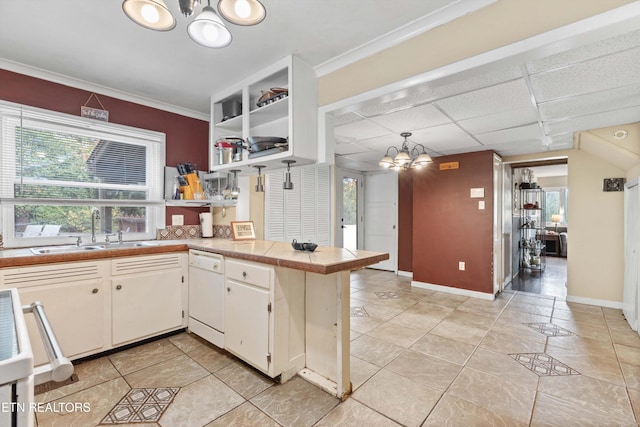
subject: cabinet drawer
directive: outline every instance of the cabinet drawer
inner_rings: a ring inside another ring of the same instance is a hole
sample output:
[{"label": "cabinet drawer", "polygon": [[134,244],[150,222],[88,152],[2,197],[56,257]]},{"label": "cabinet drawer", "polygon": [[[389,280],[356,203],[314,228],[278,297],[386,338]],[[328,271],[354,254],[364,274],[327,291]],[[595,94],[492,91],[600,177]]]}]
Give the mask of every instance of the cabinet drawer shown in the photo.
[{"label": "cabinet drawer", "polygon": [[225,267],[227,278],[232,279],[264,288],[269,289],[271,285],[273,274],[273,267],[255,263],[244,261],[230,260],[226,260]]}]

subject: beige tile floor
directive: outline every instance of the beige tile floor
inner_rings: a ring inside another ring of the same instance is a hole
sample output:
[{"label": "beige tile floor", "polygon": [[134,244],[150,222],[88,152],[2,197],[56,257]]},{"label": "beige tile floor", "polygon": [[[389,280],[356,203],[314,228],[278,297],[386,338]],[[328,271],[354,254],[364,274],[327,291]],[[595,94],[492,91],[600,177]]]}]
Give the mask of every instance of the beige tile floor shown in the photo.
[{"label": "beige tile floor", "polygon": [[297,377],[281,386],[194,335],[181,333],[76,365],[79,382],[36,396],[38,402],[66,403],[71,402],[89,403],[91,411],[37,412],[38,426],[99,426],[117,403],[133,389],[171,388],[177,392],[157,422],[134,425],[199,427],[204,426],[521,426],[636,426],[640,418],[640,336],[629,328],[620,310],[568,303],[556,297],[507,291],[493,302],[438,292],[411,288],[409,279],[374,270],[362,270],[352,273],[352,333],[351,364],[354,393],[343,403]]}]

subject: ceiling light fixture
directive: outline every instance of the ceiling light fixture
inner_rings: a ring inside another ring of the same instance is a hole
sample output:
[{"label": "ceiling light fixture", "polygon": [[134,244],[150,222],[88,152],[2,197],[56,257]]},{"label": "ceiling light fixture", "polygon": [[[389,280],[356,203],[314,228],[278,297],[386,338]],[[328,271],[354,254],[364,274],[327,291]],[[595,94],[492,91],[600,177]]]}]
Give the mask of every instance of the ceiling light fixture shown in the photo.
[{"label": "ceiling light fixture", "polygon": [[257,169],[258,169],[257,183],[255,187],[255,191],[258,192],[264,192],[264,186],[262,181],[261,170],[266,167],[263,165],[254,165],[253,167]]},{"label": "ceiling light fixture", "polygon": [[232,40],[232,36],[229,30],[227,29],[222,20],[208,2],[208,5],[204,7],[201,13],[188,25],[187,30],[190,37],[197,43],[205,47],[218,48],[222,48],[228,46]]},{"label": "ceiling light fixture", "polygon": [[266,16],[266,8],[257,0],[219,0],[217,7],[218,11],[223,18],[229,22],[237,25],[246,26],[256,25],[264,20]]},{"label": "ceiling light fixture", "polygon": [[125,0],[122,4],[122,8],[125,14],[134,22],[148,29],[159,31],[168,31],[173,29],[176,25],[176,21],[163,0]]},{"label": "ceiling light fixture", "polygon": [[283,183],[283,189],[286,190],[291,190],[295,187],[294,186],[291,180],[291,176],[290,169],[291,164],[296,163],[296,161],[294,160],[283,160],[282,163],[286,163],[287,165],[287,171],[285,174],[285,180]]},{"label": "ceiling light fixture", "polygon": [[[420,169],[433,161],[426,151],[425,147],[421,144],[416,144],[410,151],[407,138],[413,134],[409,132],[404,132],[399,135],[405,138],[400,149],[393,146],[387,148],[385,155],[380,161],[379,165],[385,168],[400,170],[412,168]],[[396,155],[392,158],[390,155],[390,150],[396,150]],[[422,152],[417,148],[421,146]]]},{"label": "ceiling light fixture", "polygon": [[[208,0],[207,4],[192,22],[188,24],[187,31],[191,39],[203,46],[213,48],[222,48],[228,46],[232,40],[232,35],[225,25],[224,21],[210,4],[210,0]],[[131,20],[148,29],[159,31],[170,31],[176,26],[176,21],[163,0],[124,0],[122,4],[123,11]],[[219,0],[218,9],[221,16],[229,22],[237,25],[248,26],[255,25],[263,21],[266,16],[266,10],[259,0]],[[178,0],[180,11],[185,17],[191,16],[200,0]]]}]

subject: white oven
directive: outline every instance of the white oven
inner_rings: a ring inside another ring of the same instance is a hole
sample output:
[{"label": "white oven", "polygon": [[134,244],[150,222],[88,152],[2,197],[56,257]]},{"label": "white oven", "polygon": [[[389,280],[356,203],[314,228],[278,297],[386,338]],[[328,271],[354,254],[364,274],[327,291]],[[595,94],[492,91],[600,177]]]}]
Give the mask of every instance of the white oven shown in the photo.
[{"label": "white oven", "polygon": [[224,259],[221,255],[195,250],[189,250],[189,330],[221,348],[224,348]]},{"label": "white oven", "polygon": [[[34,423],[34,385],[52,380],[57,381],[64,381],[73,374],[73,366],[68,359],[64,357],[45,314],[41,303],[35,302],[23,307],[16,288],[0,290],[0,426],[25,427],[31,427]],[[37,374],[34,369],[34,360],[24,316],[25,313],[33,313],[50,363],[38,368]]]}]

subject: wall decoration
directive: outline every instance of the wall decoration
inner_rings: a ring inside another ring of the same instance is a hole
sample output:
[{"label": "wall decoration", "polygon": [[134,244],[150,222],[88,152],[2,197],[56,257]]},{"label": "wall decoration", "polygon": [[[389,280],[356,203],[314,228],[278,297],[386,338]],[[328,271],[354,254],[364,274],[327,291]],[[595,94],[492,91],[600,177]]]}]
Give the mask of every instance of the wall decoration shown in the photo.
[{"label": "wall decoration", "polygon": [[609,192],[624,191],[624,183],[625,179],[623,178],[605,178],[603,181],[603,191],[605,192]]}]

